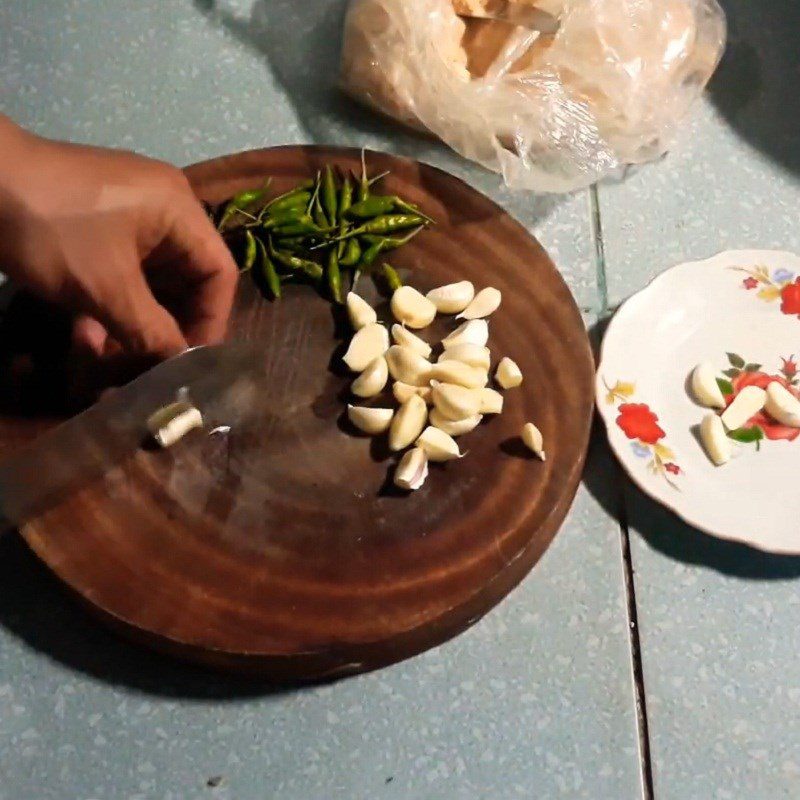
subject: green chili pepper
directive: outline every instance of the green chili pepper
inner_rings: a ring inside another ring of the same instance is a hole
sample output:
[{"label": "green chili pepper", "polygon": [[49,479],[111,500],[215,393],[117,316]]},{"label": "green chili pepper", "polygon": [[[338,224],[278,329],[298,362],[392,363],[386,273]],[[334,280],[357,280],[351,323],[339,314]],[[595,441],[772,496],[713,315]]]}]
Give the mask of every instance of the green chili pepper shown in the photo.
[{"label": "green chili pepper", "polygon": [[322,277],[323,273],[322,267],[315,262],[287,253],[285,253],[275,248],[271,238],[269,239],[269,254],[275,261],[291,270],[303,272],[310,277],[316,280]]},{"label": "green chili pepper", "polygon": [[[339,235],[343,235],[347,229],[347,222],[345,218],[345,214],[352,204],[352,184],[350,180],[349,175],[345,174],[342,185],[340,189],[337,207],[337,220],[339,223]],[[337,255],[340,261],[345,255],[347,243],[343,240],[338,243]]]},{"label": "green chili pepper", "polygon": [[272,217],[292,209],[299,209],[301,213],[311,198],[311,193],[307,190],[296,190],[290,193],[266,206],[264,210],[266,215]]},{"label": "green chili pepper", "polygon": [[418,215],[430,224],[435,224],[435,220],[422,212],[416,205],[408,202],[399,197],[395,196],[394,198],[396,210],[404,212]]},{"label": "green chili pepper", "polygon": [[336,185],[333,170],[330,165],[326,165],[323,175],[322,184],[322,206],[328,220],[331,224],[335,223],[338,219],[337,212],[337,205],[338,205]]},{"label": "green chili pepper", "polygon": [[424,220],[419,216],[415,214],[395,214],[379,216],[348,232],[336,240],[351,238],[354,236],[360,236],[364,234],[387,234],[392,232],[409,228],[421,226],[425,224]]},{"label": "green chili pepper", "polygon": [[326,269],[329,290],[331,297],[335,303],[339,304],[343,303],[341,274],[339,264],[337,253],[337,247],[332,247],[329,252],[327,260]]},{"label": "green chili pepper", "polygon": [[369,180],[367,175],[365,155],[365,149],[362,147],[361,154],[361,177],[359,183],[357,194],[357,201],[362,202],[368,199],[370,192],[369,193],[370,185]]},{"label": "green chili pepper", "polygon": [[321,228],[307,216],[302,219],[275,227],[272,231],[276,236],[283,237],[292,237],[300,235],[317,235],[327,233],[334,229],[330,227]]},{"label": "green chili pepper", "polygon": [[322,207],[319,196],[317,196],[314,201],[312,211],[312,217],[319,228],[328,228],[330,223]]},{"label": "green chili pepper", "polygon": [[347,214],[348,218],[353,219],[371,219],[380,215],[384,215],[394,211],[396,207],[395,198],[390,196],[371,196],[352,205]]},{"label": "green chili pepper", "polygon": [[[267,203],[266,208],[271,208],[286,203],[290,205],[297,203],[296,196],[306,192],[310,192],[314,185],[313,180],[308,180],[282,194],[275,197]],[[308,201],[307,197],[304,202]]]},{"label": "green chili pepper", "polygon": [[383,276],[390,290],[393,292],[402,287],[403,283],[395,269],[385,262],[382,265],[382,270]]},{"label": "green chili pepper", "polygon": [[246,208],[262,199],[266,192],[270,181],[268,180],[262,188],[255,190],[246,190],[235,195],[226,205],[217,227],[220,231],[236,213],[244,213]]},{"label": "green chili pepper", "polygon": [[264,286],[276,300],[281,297],[281,282],[274,265],[267,252],[262,240],[258,239],[257,243],[259,258],[259,269],[253,272],[254,280],[263,294],[264,292]]},{"label": "green chili pepper", "polygon": [[296,206],[285,208],[268,216],[262,223],[262,227],[266,230],[283,225],[306,221],[311,222],[311,218],[306,215],[302,206]]},{"label": "green chili pepper", "polygon": [[367,249],[362,252],[361,257],[358,263],[359,268],[367,268],[371,266],[377,257],[384,249],[384,240],[380,238],[380,240],[370,245]]},{"label": "green chili pepper", "polygon": [[344,255],[340,257],[339,261],[342,266],[354,266],[358,263],[361,256],[362,249],[357,238],[351,238],[346,240],[343,240],[339,243],[344,245]]},{"label": "green chili pepper", "polygon": [[370,234],[364,234],[360,237],[361,241],[369,245],[375,244],[378,242],[383,242],[382,250],[385,252],[396,249],[404,245],[420,232],[425,226],[419,226],[403,237],[395,237],[381,236]]},{"label": "green chili pepper", "polygon": [[256,261],[257,247],[257,240],[250,230],[245,231],[246,242],[245,253],[241,271],[245,272],[251,269]]}]

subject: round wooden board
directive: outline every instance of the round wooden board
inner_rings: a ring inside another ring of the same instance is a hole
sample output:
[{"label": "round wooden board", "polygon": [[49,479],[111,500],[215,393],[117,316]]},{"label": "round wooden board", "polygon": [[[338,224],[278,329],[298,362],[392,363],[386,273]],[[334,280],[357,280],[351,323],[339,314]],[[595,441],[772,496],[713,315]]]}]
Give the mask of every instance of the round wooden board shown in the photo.
[{"label": "round wooden board", "polygon": [[[332,307],[307,287],[292,287],[278,304],[262,300],[249,279],[242,279],[230,336],[253,340],[263,346],[266,379],[254,399],[254,422],[243,432],[211,437],[196,432],[167,452],[142,451],[21,531],[32,548],[75,593],[122,631],[159,649],[206,664],[255,673],[275,681],[317,680],[372,669],[407,657],[447,640],[476,621],[519,582],[547,548],[572,502],[585,458],[592,415],[593,360],[581,316],[562,278],[539,244],[498,206],[456,178],[411,160],[368,152],[370,172],[392,170],[381,189],[416,202],[439,223],[391,257],[420,289],[465,278],[503,291],[503,306],[490,320],[492,354],[512,356],[526,376],[523,387],[506,392],[506,411],[460,440],[469,457],[434,467],[423,489],[405,496],[390,485],[394,462],[382,440],[353,435],[343,415],[350,379],[339,367],[342,342]],[[358,171],[357,150],[291,146],[240,154],[189,167],[187,173],[200,198],[216,203],[271,176],[277,193],[312,175],[326,162]],[[518,434],[529,419],[542,429],[549,459],[543,464],[522,449]],[[447,318],[426,333],[433,340],[455,325]],[[19,429],[8,416],[0,427],[0,434],[9,444],[8,430]]]}]

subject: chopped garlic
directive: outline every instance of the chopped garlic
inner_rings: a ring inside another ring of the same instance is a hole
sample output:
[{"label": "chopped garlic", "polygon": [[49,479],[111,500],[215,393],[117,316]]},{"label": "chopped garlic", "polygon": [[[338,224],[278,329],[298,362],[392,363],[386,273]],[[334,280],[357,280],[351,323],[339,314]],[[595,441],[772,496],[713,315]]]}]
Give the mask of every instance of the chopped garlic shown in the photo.
[{"label": "chopped garlic", "polygon": [[484,347],[487,343],[489,334],[488,327],[488,323],[484,320],[480,319],[478,320],[473,320],[463,323],[450,334],[442,340],[442,344],[445,349],[449,349],[454,346],[461,344],[472,344]]},{"label": "chopped garlic", "polygon": [[700,426],[700,438],[709,458],[716,466],[720,466],[728,462],[732,455],[732,444],[726,433],[722,420],[717,414],[710,412],[704,417]]},{"label": "chopped garlic", "polygon": [[436,307],[439,313],[448,314],[455,314],[464,311],[473,299],[475,294],[473,284],[469,281],[463,281],[436,288],[427,293],[427,297]]},{"label": "chopped garlic", "polygon": [[517,364],[511,358],[505,357],[499,362],[495,375],[495,380],[502,388],[507,389],[518,387],[523,381],[523,376]]},{"label": "chopped garlic", "polygon": [[386,431],[389,427],[394,414],[393,409],[363,407],[348,405],[348,418],[354,426],[365,433],[372,435],[376,435]]},{"label": "chopped garlic", "polygon": [[147,428],[155,441],[163,448],[167,448],[171,446],[193,429],[203,427],[203,421],[201,412],[187,401],[182,400],[170,404],[153,413],[147,420]]},{"label": "chopped garlic", "polygon": [[495,288],[489,287],[479,292],[459,317],[464,319],[471,320],[488,317],[498,309],[502,300],[501,292]]},{"label": "chopped garlic", "polygon": [[691,383],[692,391],[696,400],[701,404],[707,407],[724,409],[726,404],[721,390],[718,385],[714,367],[709,363],[705,362],[697,365],[694,369],[691,376]]},{"label": "chopped garlic", "polygon": [[478,414],[459,420],[451,420],[445,417],[435,408],[430,411],[429,418],[430,424],[437,428],[454,437],[463,435],[472,431],[479,425],[483,418],[482,414]]},{"label": "chopped garlic", "polygon": [[543,445],[543,437],[540,431],[534,424],[529,422],[524,425],[521,436],[524,443],[529,449],[543,461],[547,460]]},{"label": "chopped garlic", "polygon": [[461,458],[461,454],[458,445],[452,437],[438,428],[428,426],[422,433],[416,441],[416,446],[422,448],[425,452],[429,460],[433,462],[442,462]]},{"label": "chopped garlic", "polygon": [[385,353],[389,348],[389,335],[387,330],[383,325],[376,323],[371,323],[358,330],[353,337],[342,361],[354,372],[363,372],[372,361]]},{"label": "chopped garlic", "polygon": [[422,448],[416,447],[407,452],[400,461],[395,472],[394,479],[395,485],[404,490],[413,491],[419,489],[424,483],[428,475],[428,457]]},{"label": "chopped garlic", "polygon": [[767,397],[765,390],[755,386],[747,386],[741,391],[721,416],[721,421],[727,430],[732,431],[742,427],[748,420],[764,408]]},{"label": "chopped garlic", "polygon": [[396,413],[391,423],[389,435],[389,446],[392,451],[400,451],[415,441],[425,427],[428,413],[426,404],[420,397],[415,395],[409,398]]},{"label": "chopped garlic", "polygon": [[397,320],[412,328],[417,329],[427,327],[435,318],[437,310],[435,305],[417,290],[409,286],[402,286],[394,291],[390,303],[392,312]]},{"label": "chopped garlic", "polygon": [[392,337],[395,343],[400,346],[406,347],[415,351],[424,358],[428,359],[431,356],[432,348],[428,343],[399,324],[395,323],[391,329]]},{"label": "chopped garlic", "polygon": [[376,396],[383,390],[388,380],[388,367],[386,359],[382,356],[373,360],[355,381],[351,384],[351,392],[358,397],[367,398]]},{"label": "chopped garlic", "polygon": [[766,392],[767,396],[765,406],[766,412],[778,422],[783,425],[794,428],[800,428],[800,401],[787,389],[777,381],[773,381],[768,386]]},{"label": "chopped garlic", "polygon": [[418,386],[425,386],[429,383],[432,364],[411,348],[394,345],[386,352],[386,358],[390,372],[394,380]]},{"label": "chopped garlic", "polygon": [[361,329],[367,325],[377,323],[377,315],[375,309],[366,302],[363,298],[351,291],[347,294],[346,304],[348,315],[352,326],[356,331]]}]

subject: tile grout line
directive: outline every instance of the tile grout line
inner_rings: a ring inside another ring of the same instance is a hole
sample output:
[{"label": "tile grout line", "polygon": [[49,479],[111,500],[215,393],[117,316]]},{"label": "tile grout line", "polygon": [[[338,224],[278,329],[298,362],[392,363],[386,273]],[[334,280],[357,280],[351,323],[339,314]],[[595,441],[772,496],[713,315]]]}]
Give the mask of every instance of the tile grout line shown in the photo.
[{"label": "tile grout line", "polygon": [[[623,486],[624,476],[617,465],[615,469],[619,488],[617,519],[619,523],[620,549],[625,587],[626,610],[637,722],[637,728],[640,758],[640,777],[643,800],[654,800],[652,765],[642,659],[629,531]],[[609,299],[601,211],[597,183],[590,187],[588,198],[589,203],[591,234],[594,247],[596,272],[596,282],[599,299],[598,321],[602,327],[609,314]],[[600,333],[596,345],[599,349]]]}]

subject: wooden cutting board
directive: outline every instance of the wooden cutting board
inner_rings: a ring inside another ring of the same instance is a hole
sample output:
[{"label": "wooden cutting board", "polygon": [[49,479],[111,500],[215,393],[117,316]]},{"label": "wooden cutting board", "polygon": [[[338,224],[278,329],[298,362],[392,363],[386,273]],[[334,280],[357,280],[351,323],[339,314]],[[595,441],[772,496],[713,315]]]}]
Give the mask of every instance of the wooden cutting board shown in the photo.
[{"label": "wooden cutting board", "polygon": [[[266,378],[252,396],[253,422],[226,436],[195,432],[169,451],[141,451],[21,531],[28,544],[82,600],[125,634],[163,651],[206,664],[254,673],[275,681],[319,680],[380,667],[435,646],[473,624],[519,582],[548,547],[572,502],[586,454],[592,414],[593,361],[581,316],[562,278],[540,245],[498,206],[456,178],[411,160],[368,152],[370,172],[392,170],[381,189],[416,202],[439,223],[393,255],[391,261],[420,289],[465,278],[503,291],[503,306],[490,320],[492,355],[513,357],[526,376],[522,387],[506,392],[506,411],[459,440],[468,457],[432,468],[424,489],[406,496],[391,485],[393,458],[383,440],[353,435],[343,414],[352,377],[339,367],[345,331],[332,306],[307,287],[291,287],[279,303],[264,302],[248,278],[242,279],[230,333],[263,346]],[[357,171],[360,157],[356,150],[292,146],[244,153],[192,166],[186,171],[199,197],[215,203],[270,176],[277,193],[312,175],[326,162]],[[8,409],[0,422],[0,444],[7,453],[53,420],[29,419]],[[529,419],[542,429],[549,459],[543,464],[524,451],[518,434]],[[433,341],[455,325],[444,319],[430,332]]]}]

